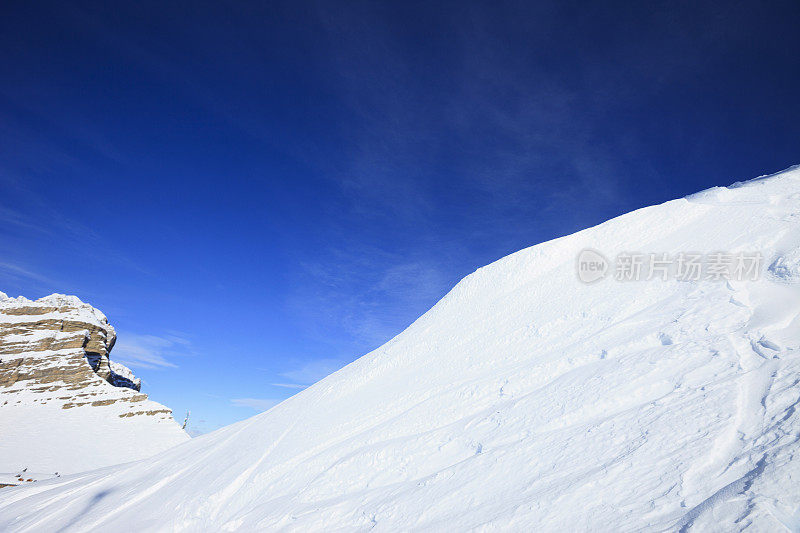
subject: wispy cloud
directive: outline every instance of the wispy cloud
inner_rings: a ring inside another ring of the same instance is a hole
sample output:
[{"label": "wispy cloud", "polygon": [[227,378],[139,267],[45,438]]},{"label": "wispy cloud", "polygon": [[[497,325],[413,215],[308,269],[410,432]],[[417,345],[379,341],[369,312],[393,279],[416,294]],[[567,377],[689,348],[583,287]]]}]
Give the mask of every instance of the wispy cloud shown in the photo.
[{"label": "wispy cloud", "polygon": [[40,224],[33,221],[21,212],[4,206],[0,206],[0,223],[6,226],[16,226],[22,229],[40,233],[52,233],[49,229]]},{"label": "wispy cloud", "polygon": [[25,267],[15,264],[4,262],[0,262],[0,270],[4,271],[8,275],[19,278],[24,278],[52,285],[58,285],[58,282],[46,276],[33,271]]},{"label": "wispy cloud", "polygon": [[[320,252],[321,261],[307,261],[302,264],[303,269],[297,272],[296,289],[289,299],[289,306],[309,335],[334,348],[338,367],[342,366],[341,358],[355,357],[387,341],[427,310],[451,288],[459,276],[447,272],[447,267],[430,258],[413,258],[366,245],[354,246]],[[446,262],[446,255],[438,259]]]},{"label": "wispy cloud", "polygon": [[[604,153],[618,153],[620,146],[609,146],[586,121],[585,95],[560,74],[508,50],[496,37],[504,29],[482,9],[431,10],[431,20],[454,26],[448,42],[459,60],[442,64],[442,69],[419,71],[419,63],[396,33],[384,31],[391,23],[392,11],[373,6],[339,12],[322,6],[319,13],[321,31],[333,42],[329,82],[354,120],[337,138],[336,164],[329,163],[326,174],[339,188],[337,216],[325,224],[325,242],[314,250],[314,257],[300,257],[288,303],[307,335],[328,346],[333,356],[356,357],[390,339],[427,310],[462,277],[475,268],[517,250],[581,226],[600,205],[614,204],[622,194],[618,184],[624,171],[603,157]],[[560,13],[541,12],[541,19],[510,24],[519,36],[551,31],[549,21]],[[441,90],[431,91],[431,81]]]},{"label": "wispy cloud", "polygon": [[336,359],[316,359],[305,363],[298,368],[290,371],[281,373],[281,376],[290,380],[299,386],[312,384],[322,379],[328,375],[334,372],[343,366],[343,361]]},{"label": "wispy cloud", "polygon": [[173,334],[168,334],[163,336],[123,333],[118,335],[118,340],[113,349],[111,356],[113,360],[118,361],[129,366],[144,368],[174,368],[178,366],[171,361],[177,358],[195,355],[189,340]]},{"label": "wispy cloud", "polygon": [[[0,252],[3,260],[0,273],[24,282],[15,284],[24,290],[48,293],[55,292],[74,292],[79,289],[70,275],[73,270],[78,269],[85,273],[86,269],[107,267],[111,265],[145,274],[149,273],[129,256],[122,252],[107,232],[107,228],[93,218],[88,220],[66,205],[49,197],[38,180],[31,179],[30,175],[22,173],[18,179],[9,179],[17,173],[4,167],[0,181]],[[32,139],[30,144],[25,144],[25,149],[33,150],[37,147],[47,154],[57,152],[56,148],[40,146]],[[20,143],[18,129],[25,129],[22,124],[18,128],[0,127],[0,134],[9,129],[9,137]],[[60,279],[53,279],[47,272],[57,272]],[[41,158],[30,157],[36,161],[47,157],[43,154]]]},{"label": "wispy cloud", "polygon": [[[470,215],[459,222],[460,230],[474,232],[474,241],[489,240],[502,252],[535,243],[527,239],[550,213],[542,213],[549,204],[560,217],[574,217],[576,223],[595,220],[586,215],[603,206],[617,206],[627,195],[621,184],[630,172],[625,158],[636,161],[637,173],[642,172],[636,135],[600,135],[595,113],[618,100],[625,76],[607,76],[621,67],[616,54],[581,63],[570,71],[533,59],[528,53],[509,53],[508,43],[518,38],[532,39],[541,45],[556,37],[552,31],[572,18],[560,9],[529,7],[537,16],[514,17],[476,5],[459,10],[432,7],[425,12],[431,24],[449,29],[447,62],[433,53],[429,59],[440,68],[419,70],[422,63],[409,51],[401,34],[391,32],[393,12],[376,4],[338,11],[321,4],[318,14],[323,35],[332,40],[330,64],[334,66],[328,81],[357,120],[341,133],[340,172],[328,172],[350,202],[346,211],[360,217],[383,220],[390,216],[393,224],[419,236],[435,228],[442,209],[460,209]],[[636,68],[652,68],[640,49]],[[584,85],[572,83],[572,76],[595,82]]]},{"label": "wispy cloud", "polygon": [[307,385],[305,384],[291,383],[270,383],[271,387],[272,386],[291,389],[303,389],[307,387]]},{"label": "wispy cloud", "polygon": [[[284,380],[270,383],[271,386],[288,389],[302,390],[317,382],[346,365],[348,361],[342,359],[330,358],[319,358],[300,362],[297,362],[296,366],[290,370],[276,373],[276,375]],[[261,368],[261,370],[273,373],[274,369]]]},{"label": "wispy cloud", "polygon": [[273,407],[282,401],[277,399],[255,398],[236,398],[230,400],[231,404],[238,407],[245,407],[261,412],[265,411]]}]

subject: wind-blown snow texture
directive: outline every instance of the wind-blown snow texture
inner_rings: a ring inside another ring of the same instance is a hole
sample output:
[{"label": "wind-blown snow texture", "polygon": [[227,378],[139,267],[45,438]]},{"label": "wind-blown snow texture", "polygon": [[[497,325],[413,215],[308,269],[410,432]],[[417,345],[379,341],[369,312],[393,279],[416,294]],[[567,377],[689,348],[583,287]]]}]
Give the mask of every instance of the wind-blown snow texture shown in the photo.
[{"label": "wind-blown snow texture", "polygon": [[[639,210],[585,231],[523,250],[480,269],[463,280],[438,304],[390,342],[265,413],[180,445],[156,458],[2,492],[0,530],[27,531],[56,530],[332,530],[475,529],[573,531],[681,530],[800,529],[800,460],[796,459],[800,429],[800,170],[795,170]],[[579,283],[574,270],[575,255],[587,246],[613,257],[619,252],[758,251],[765,255],[764,274],[758,282],[668,281]]]}]

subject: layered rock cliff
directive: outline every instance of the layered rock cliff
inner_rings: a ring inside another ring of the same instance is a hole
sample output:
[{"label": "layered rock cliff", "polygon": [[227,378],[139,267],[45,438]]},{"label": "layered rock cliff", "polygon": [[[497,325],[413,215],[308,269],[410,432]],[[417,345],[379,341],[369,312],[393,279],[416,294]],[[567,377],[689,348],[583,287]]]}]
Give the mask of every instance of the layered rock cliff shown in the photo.
[{"label": "layered rock cliff", "polygon": [[[0,441],[0,472],[28,467],[38,471],[74,472],[139,459],[161,451],[188,438],[171,416],[171,410],[149,399],[140,391],[141,383],[128,368],[109,359],[117,334],[103,313],[73,296],[55,294],[33,301],[23,297],[10,298],[0,291],[0,424],[3,428],[3,437]],[[57,432],[58,438],[44,438]]]}]

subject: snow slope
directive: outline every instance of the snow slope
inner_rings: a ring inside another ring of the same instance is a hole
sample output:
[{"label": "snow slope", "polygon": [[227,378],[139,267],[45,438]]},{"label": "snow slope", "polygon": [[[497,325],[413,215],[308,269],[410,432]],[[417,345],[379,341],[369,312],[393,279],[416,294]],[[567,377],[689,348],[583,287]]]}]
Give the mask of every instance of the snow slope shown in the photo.
[{"label": "snow slope", "polygon": [[[262,530],[492,530],[545,531],[716,530],[797,531],[800,527],[800,413],[800,170],[793,168],[783,173],[642,209],[587,230],[514,253],[466,277],[438,304],[390,342],[265,413],[178,446],[152,459],[0,492],[0,531],[103,530],[245,531]],[[587,246],[614,258],[619,252],[760,251],[766,261],[759,281],[602,281],[587,286],[577,280],[574,258]]]}]

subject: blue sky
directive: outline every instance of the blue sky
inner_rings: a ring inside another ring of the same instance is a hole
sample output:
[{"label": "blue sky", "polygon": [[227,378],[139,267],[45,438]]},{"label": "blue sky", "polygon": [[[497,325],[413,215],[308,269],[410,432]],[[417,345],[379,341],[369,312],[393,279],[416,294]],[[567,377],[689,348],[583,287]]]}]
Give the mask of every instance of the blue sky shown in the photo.
[{"label": "blue sky", "polygon": [[0,11],[0,291],[35,298],[54,292],[74,294],[104,311],[118,330],[119,342],[111,357],[129,363],[144,380],[144,392],[174,409],[178,419],[190,408],[195,433],[212,430],[266,408],[390,339],[441,298],[458,280],[481,266],[517,250],[595,224],[633,209],[800,164],[800,61],[800,8],[796,2],[625,2],[590,5],[570,2],[141,2],[122,4],[10,1]]}]

